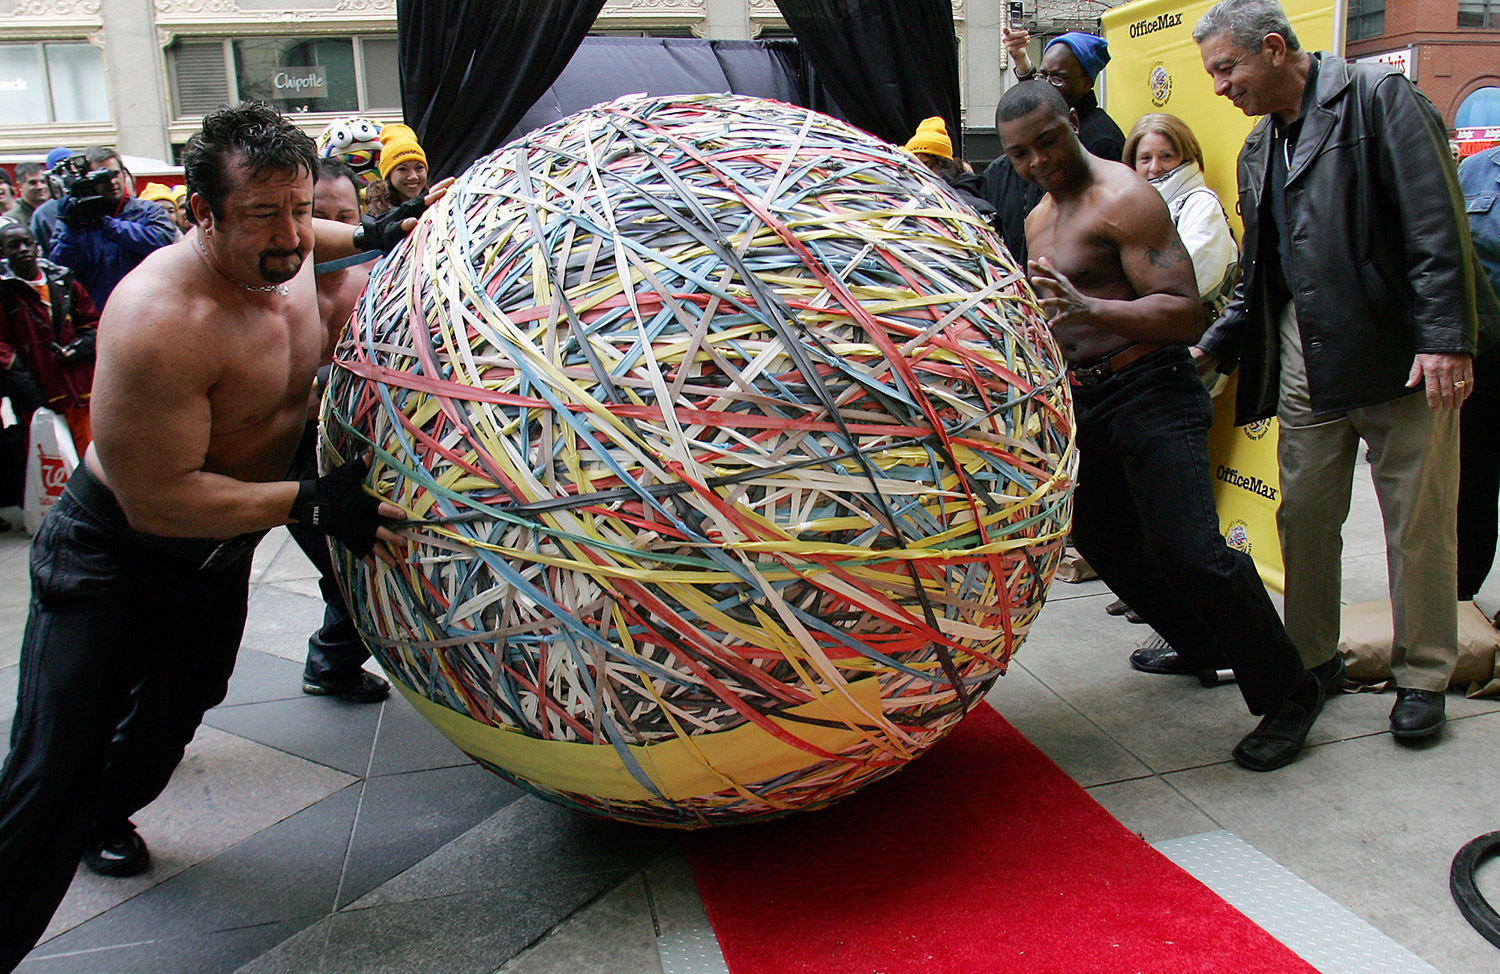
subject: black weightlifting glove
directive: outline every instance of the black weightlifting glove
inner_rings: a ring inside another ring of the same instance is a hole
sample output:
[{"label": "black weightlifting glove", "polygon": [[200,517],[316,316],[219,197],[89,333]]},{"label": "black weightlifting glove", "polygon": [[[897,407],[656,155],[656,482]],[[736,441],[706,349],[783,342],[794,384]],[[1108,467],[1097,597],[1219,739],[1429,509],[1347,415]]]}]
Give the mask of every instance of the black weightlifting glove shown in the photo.
[{"label": "black weightlifting glove", "polygon": [[364,559],[374,547],[377,529],[387,522],[378,514],[379,500],[365,493],[361,487],[368,468],[363,458],[346,461],[324,476],[300,481],[297,496],[289,513],[290,519],[305,529],[335,538],[343,544],[358,558]]},{"label": "black weightlifting glove", "polygon": [[387,254],[396,248],[408,233],[401,225],[405,219],[417,217],[428,207],[424,195],[407,201],[378,217],[363,216],[353,235],[354,246],[360,250],[377,249]]}]

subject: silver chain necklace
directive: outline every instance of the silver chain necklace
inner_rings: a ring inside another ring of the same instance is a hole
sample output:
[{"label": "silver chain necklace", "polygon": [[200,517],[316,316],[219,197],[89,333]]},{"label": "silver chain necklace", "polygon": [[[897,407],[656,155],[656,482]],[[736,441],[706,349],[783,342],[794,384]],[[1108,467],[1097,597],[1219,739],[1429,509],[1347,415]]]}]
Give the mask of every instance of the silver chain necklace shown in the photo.
[{"label": "silver chain necklace", "polygon": [[245,290],[260,293],[270,293],[285,296],[289,294],[289,288],[283,284],[273,284],[261,286],[248,285],[230,276],[216,265],[204,247],[201,236],[197,236],[195,242],[198,250],[209,266],[227,280]]}]

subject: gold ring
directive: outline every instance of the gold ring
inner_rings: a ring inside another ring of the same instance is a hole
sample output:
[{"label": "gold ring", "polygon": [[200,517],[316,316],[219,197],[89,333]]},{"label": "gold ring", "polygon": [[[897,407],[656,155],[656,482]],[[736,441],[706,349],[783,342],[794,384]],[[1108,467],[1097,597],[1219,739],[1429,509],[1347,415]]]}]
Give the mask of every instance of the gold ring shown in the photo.
[{"label": "gold ring", "polygon": [[1458,380],[1453,383],[1454,388],[1459,388],[1467,386],[1468,383],[1467,380]]}]

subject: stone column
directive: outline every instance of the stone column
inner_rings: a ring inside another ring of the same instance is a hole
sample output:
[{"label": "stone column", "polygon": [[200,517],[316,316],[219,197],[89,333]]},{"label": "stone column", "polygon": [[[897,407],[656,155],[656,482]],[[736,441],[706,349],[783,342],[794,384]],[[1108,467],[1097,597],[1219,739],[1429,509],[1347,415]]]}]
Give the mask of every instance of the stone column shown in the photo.
[{"label": "stone column", "polygon": [[713,39],[745,40],[750,38],[747,0],[706,0],[706,16],[703,36]]},{"label": "stone column", "polygon": [[109,0],[100,6],[104,29],[106,73],[118,136],[118,149],[121,153],[171,161],[171,147],[167,136],[168,110],[164,79],[164,53],[158,44],[152,0]]}]

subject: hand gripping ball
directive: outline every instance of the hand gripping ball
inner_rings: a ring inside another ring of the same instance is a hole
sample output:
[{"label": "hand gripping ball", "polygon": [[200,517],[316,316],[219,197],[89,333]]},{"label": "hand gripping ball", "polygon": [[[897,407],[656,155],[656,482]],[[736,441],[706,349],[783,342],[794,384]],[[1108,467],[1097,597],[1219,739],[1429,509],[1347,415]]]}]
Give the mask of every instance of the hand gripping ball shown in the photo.
[{"label": "hand gripping ball", "polygon": [[823,115],[785,104],[737,96],[630,97],[563,119],[476,162],[373,275],[341,347],[325,404],[324,464],[371,450],[370,488],[410,512],[397,567],[339,558],[351,611],[396,687],[445,734],[484,766],[552,800],[621,820],[673,826],[708,826],[821,806],[895,771],[945,735],[1003,671],[1039,611],[1062,551],[1074,462],[1070,398],[1061,359],[1022,276],[989,227],[898,149]]}]

